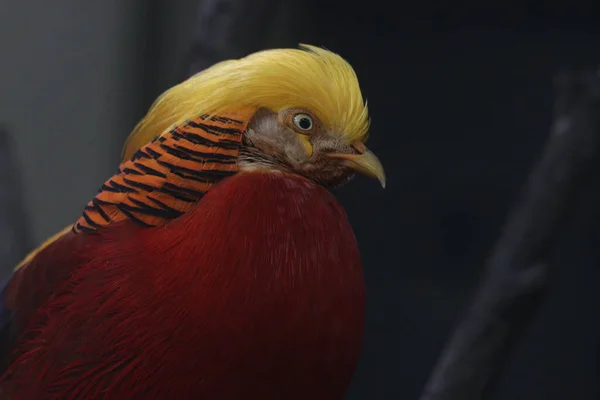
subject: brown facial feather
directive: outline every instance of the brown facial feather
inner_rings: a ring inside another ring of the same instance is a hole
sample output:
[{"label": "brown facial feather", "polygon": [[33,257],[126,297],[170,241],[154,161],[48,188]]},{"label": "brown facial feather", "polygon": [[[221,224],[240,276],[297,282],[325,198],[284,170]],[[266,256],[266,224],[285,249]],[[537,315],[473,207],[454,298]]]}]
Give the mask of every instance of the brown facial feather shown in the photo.
[{"label": "brown facial feather", "polygon": [[[356,174],[352,170],[344,166],[339,162],[327,156],[328,153],[356,154],[357,150],[353,147],[329,132],[326,128],[316,117],[306,110],[296,109],[285,110],[278,114],[266,109],[260,109],[254,116],[242,138],[242,145],[240,149],[239,170],[267,170],[298,174],[329,188],[339,186],[350,180]],[[306,132],[293,125],[293,117],[299,114],[307,114],[312,118],[313,126]],[[308,150],[305,144],[307,138],[313,151]]]}]

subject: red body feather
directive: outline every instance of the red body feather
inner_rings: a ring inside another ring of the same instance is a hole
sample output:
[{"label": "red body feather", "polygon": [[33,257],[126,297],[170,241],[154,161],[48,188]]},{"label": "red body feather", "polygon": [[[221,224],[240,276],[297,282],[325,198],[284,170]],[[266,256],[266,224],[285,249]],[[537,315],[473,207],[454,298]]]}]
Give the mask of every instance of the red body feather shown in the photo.
[{"label": "red body feather", "polygon": [[327,190],[301,178],[282,174],[240,173],[216,185],[191,211],[159,228],[141,228],[127,222],[94,234],[69,234],[41,252],[28,266],[16,273],[6,292],[7,307],[15,311],[14,325],[19,335],[13,350],[13,362],[0,381],[0,392],[13,400],[36,399],[144,399],[343,399],[359,357],[364,321],[364,288],[361,262],[353,233],[343,209]]}]

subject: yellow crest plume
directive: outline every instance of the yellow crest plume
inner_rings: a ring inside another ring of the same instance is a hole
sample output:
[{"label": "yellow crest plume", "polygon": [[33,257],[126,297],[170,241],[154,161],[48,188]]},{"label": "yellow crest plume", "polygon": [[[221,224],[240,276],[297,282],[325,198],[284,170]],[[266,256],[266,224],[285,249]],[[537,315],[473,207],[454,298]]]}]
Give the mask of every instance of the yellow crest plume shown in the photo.
[{"label": "yellow crest plume", "polygon": [[166,91],[154,103],[145,117],[141,120],[127,139],[122,154],[123,160],[127,160],[140,148],[173,127],[204,114],[212,115],[249,107],[265,107],[277,112],[286,108],[305,108],[316,114],[325,125],[348,141],[365,140],[369,127],[368,110],[362,96],[357,77],[352,67],[341,56],[324,49],[308,45],[300,45],[300,49],[273,49],[254,53],[240,59],[220,62]]}]

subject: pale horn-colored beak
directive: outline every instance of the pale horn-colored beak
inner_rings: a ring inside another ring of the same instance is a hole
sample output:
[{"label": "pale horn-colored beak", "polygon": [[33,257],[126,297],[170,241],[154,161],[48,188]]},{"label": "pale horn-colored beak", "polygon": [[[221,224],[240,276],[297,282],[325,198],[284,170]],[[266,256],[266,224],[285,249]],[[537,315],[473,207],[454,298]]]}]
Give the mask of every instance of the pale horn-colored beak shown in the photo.
[{"label": "pale horn-colored beak", "polygon": [[326,154],[330,157],[340,159],[342,160],[342,164],[356,171],[357,172],[369,177],[378,179],[384,189],[386,185],[386,178],[384,169],[378,157],[373,153],[361,142],[357,142],[352,145],[360,154],[354,154],[332,153]]}]

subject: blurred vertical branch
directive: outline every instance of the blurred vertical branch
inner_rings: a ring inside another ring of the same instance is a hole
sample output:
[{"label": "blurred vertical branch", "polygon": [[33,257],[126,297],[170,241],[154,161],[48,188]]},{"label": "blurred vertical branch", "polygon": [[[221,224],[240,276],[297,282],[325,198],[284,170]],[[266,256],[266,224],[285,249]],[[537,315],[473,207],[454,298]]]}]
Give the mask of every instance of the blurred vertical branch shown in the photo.
[{"label": "blurred vertical branch", "polygon": [[0,180],[0,280],[10,275],[14,266],[25,256],[31,245],[30,227],[25,213],[19,169],[15,161],[13,151],[13,142],[7,130],[0,128],[0,172],[1,170]]},{"label": "blurred vertical branch", "polygon": [[548,269],[544,262],[559,238],[565,221],[573,211],[575,198],[585,178],[589,176],[600,155],[600,77],[597,71],[564,74],[557,79],[555,85],[555,117],[550,137],[538,163],[530,174],[527,184],[509,216],[503,231],[487,263],[484,277],[465,315],[458,325],[446,346],[420,400],[478,400],[491,389],[491,384],[505,365],[512,348],[536,310],[546,285]]},{"label": "blurred vertical branch", "polygon": [[[143,49],[143,68],[140,67],[142,98],[147,99],[148,103],[152,102],[160,91],[158,84],[158,77],[160,73],[160,65],[157,61],[161,55],[160,49],[161,25],[162,2],[158,0],[144,0],[143,7],[145,8],[143,13],[146,19],[145,23],[141,24],[145,31],[144,32],[145,41]],[[141,111],[146,112],[145,104]]]}]

